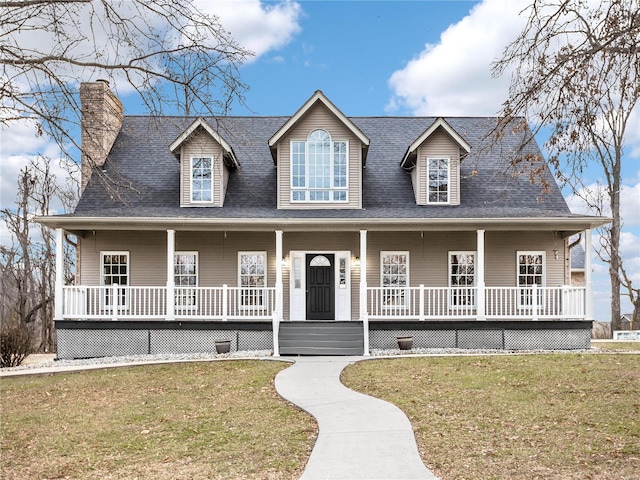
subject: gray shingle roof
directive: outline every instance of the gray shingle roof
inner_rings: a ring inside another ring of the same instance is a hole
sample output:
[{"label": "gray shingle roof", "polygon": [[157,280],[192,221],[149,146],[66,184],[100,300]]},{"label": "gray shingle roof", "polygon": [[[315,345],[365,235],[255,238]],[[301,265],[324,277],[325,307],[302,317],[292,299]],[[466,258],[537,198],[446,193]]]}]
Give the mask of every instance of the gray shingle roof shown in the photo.
[{"label": "gray shingle roof", "polygon": [[[546,168],[545,177],[551,185],[551,192],[541,196],[541,185],[532,185],[526,175],[513,177],[505,173],[505,153],[516,149],[523,133],[506,134],[500,145],[488,149],[485,137],[495,124],[496,119],[451,117],[445,119],[471,146],[471,153],[463,162],[461,169],[461,204],[457,206],[416,206],[409,174],[399,166],[407,149],[434,121],[435,117],[349,117],[371,141],[363,177],[363,210],[277,210],[276,205],[276,172],[268,146],[268,139],[287,121],[288,117],[230,117],[206,119],[232,147],[241,166],[231,173],[224,208],[179,207],[179,162],[169,149],[169,145],[194,121],[194,117],[155,117],[127,116],[104,167],[110,179],[109,187],[94,174],[72,216],[93,217],[156,217],[260,219],[277,218],[427,218],[442,219],[449,218],[562,217],[571,215],[550,171]],[[528,153],[539,154],[538,145],[530,145]]]}]

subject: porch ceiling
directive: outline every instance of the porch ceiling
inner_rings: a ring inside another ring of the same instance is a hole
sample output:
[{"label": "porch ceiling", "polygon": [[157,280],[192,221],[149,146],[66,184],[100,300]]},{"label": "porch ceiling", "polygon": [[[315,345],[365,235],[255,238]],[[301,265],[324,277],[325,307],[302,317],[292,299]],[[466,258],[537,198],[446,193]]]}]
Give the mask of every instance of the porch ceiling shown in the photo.
[{"label": "porch ceiling", "polygon": [[473,231],[477,230],[500,231],[508,231],[555,230],[566,236],[588,229],[595,228],[611,222],[610,218],[586,216],[527,218],[390,218],[385,219],[375,218],[281,218],[277,219],[217,218],[134,217],[101,217],[57,216],[55,217],[37,217],[35,220],[51,228],[61,228],[67,231],[80,234],[85,231],[96,230],[165,230],[170,229],[180,231],[268,231],[281,230],[286,232],[303,231],[357,231],[361,230],[378,231]]}]

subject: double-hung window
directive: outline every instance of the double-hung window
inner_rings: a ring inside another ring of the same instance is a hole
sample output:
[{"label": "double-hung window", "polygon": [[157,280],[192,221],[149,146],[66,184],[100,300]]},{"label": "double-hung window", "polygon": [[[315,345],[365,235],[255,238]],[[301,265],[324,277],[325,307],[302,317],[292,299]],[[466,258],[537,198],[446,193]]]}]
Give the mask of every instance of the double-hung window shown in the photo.
[{"label": "double-hung window", "polygon": [[381,273],[382,297],[383,307],[388,309],[399,308],[405,308],[407,305],[407,288],[409,284],[409,252],[401,252],[381,251]]},{"label": "double-hung window", "polygon": [[544,274],[544,269],[545,257],[543,252],[521,251],[517,253],[517,283],[519,288],[518,297],[518,307],[531,307],[535,304],[540,308],[543,304],[544,298],[542,289],[538,290],[537,298],[534,298],[533,289],[534,286],[543,287],[545,283]]},{"label": "double-hung window", "polygon": [[129,285],[129,252],[123,251],[111,251],[109,252],[101,252],[101,285],[110,287],[117,284],[115,295],[113,288],[108,288],[104,289],[103,304],[106,307],[116,307],[126,309],[128,308],[128,296],[126,287]]},{"label": "double-hung window", "polygon": [[449,252],[449,275],[450,297],[450,307],[462,307],[471,308],[475,307],[475,284],[476,280],[475,273],[475,264],[476,252],[470,251],[460,251],[456,252]]},{"label": "double-hung window", "polygon": [[449,158],[427,158],[427,204],[448,204],[450,200],[450,173],[451,163]]},{"label": "double-hung window", "polygon": [[314,130],[309,135],[306,141],[291,141],[291,202],[346,202],[348,198],[348,141],[332,141],[329,133],[324,130]]},{"label": "double-hung window", "polygon": [[191,157],[191,201],[194,203],[209,203],[213,202],[213,162],[211,157]]},{"label": "double-hung window", "polygon": [[265,294],[264,290],[267,284],[267,259],[266,252],[239,252],[239,275],[240,297],[240,307],[246,308],[255,307],[260,308],[265,306]]},{"label": "double-hung window", "polygon": [[178,311],[191,310],[197,308],[198,265],[198,252],[175,252],[174,257],[174,273],[175,295],[175,306]]}]

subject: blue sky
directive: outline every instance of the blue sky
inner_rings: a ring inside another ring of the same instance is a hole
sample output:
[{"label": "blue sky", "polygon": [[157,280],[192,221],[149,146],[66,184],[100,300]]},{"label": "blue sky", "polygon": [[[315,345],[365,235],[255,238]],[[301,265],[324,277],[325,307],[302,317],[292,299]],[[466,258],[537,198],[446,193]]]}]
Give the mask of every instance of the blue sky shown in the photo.
[{"label": "blue sky", "polygon": [[[256,57],[241,68],[242,79],[250,88],[246,95],[247,106],[234,105],[230,113],[236,115],[292,115],[316,90],[321,89],[347,116],[372,115],[430,115],[483,116],[496,114],[507,94],[508,78],[492,79],[490,73],[490,63],[499,56],[506,44],[518,34],[525,21],[517,15],[524,5],[520,0],[446,1],[276,1],[262,2],[258,0],[212,1],[199,0],[198,4],[203,9],[216,15],[241,45],[255,52]],[[640,284],[640,115],[637,110],[631,125],[623,178],[622,206],[624,223],[622,245],[624,260],[636,283]],[[15,196],[15,179],[18,170],[28,156],[38,152],[52,154],[54,146],[44,139],[34,139],[30,130],[18,127],[2,135],[12,134],[11,146],[4,141],[0,152],[3,205],[12,203]],[[606,266],[597,262],[594,266],[596,319],[608,320],[608,279]],[[129,114],[143,113],[136,99],[116,83],[115,87]],[[564,192],[574,213],[584,213],[584,208],[576,198]],[[597,170],[587,172],[587,184],[597,179]],[[629,301],[623,301],[623,310],[630,311]]]}]

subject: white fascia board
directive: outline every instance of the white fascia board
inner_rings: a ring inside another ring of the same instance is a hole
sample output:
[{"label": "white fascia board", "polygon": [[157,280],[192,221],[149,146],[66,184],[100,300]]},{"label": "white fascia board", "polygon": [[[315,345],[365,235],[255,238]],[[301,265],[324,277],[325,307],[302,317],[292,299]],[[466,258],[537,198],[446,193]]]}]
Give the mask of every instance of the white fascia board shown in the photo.
[{"label": "white fascia board", "polygon": [[94,229],[115,230],[161,230],[165,229],[188,230],[208,229],[261,230],[281,229],[291,231],[325,231],[329,228],[344,231],[356,231],[364,229],[400,231],[411,231],[420,230],[429,231],[486,229],[495,231],[516,230],[564,230],[571,229],[579,231],[598,227],[611,222],[611,218],[599,217],[551,217],[531,218],[527,217],[507,218],[450,218],[444,219],[422,218],[338,218],[334,219],[296,218],[274,218],[266,219],[244,218],[187,218],[165,217],[81,217],[51,216],[49,217],[36,217],[35,221],[51,228],[62,228],[68,230],[90,230]]},{"label": "white fascia board", "polygon": [[277,143],[300,119],[317,101],[321,101],[332,113],[337,116],[346,127],[367,147],[370,145],[370,139],[347,117],[324,95],[322,91],[317,90],[294,115],[290,117],[287,121],[269,140],[268,144],[270,148],[274,147]]},{"label": "white fascia board", "polygon": [[410,154],[417,150],[440,126],[453,138],[456,143],[468,153],[470,153],[471,147],[446,121],[443,117],[438,117],[429,128],[410,145],[404,157],[400,163],[403,168]]},{"label": "white fascia board", "polygon": [[224,151],[228,153],[232,159],[235,166],[238,167],[239,163],[234,153],[232,148],[209,124],[203,117],[198,117],[169,147],[174,154],[180,147],[197,128],[200,127],[204,128],[218,144],[222,147]]}]

